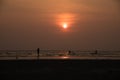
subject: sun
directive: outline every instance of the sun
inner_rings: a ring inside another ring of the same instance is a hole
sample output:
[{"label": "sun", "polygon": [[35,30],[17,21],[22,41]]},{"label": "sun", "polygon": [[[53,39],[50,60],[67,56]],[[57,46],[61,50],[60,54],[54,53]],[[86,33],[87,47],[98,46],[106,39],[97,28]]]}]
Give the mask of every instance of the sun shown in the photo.
[{"label": "sun", "polygon": [[68,26],[65,22],[63,25],[64,30],[65,29],[69,28],[68,27]]}]

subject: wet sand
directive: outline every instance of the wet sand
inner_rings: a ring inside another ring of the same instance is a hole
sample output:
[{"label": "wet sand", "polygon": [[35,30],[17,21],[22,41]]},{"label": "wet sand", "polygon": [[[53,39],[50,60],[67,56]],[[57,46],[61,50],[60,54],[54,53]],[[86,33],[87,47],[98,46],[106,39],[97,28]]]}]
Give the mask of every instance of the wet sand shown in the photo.
[{"label": "wet sand", "polygon": [[42,80],[47,79],[51,80],[53,79],[58,80],[56,79],[64,80],[62,79],[73,80],[100,80],[104,79],[109,80],[113,79],[115,80],[119,78],[120,74],[120,60],[106,60],[108,59],[100,60],[91,60],[69,59],[40,59],[38,60],[0,60],[0,80]]}]

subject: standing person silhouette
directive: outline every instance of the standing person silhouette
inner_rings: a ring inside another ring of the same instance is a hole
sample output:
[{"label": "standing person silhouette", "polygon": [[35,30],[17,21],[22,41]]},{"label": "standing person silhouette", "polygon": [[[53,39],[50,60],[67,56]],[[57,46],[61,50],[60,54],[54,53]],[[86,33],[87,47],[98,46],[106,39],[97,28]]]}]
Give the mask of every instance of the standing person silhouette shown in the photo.
[{"label": "standing person silhouette", "polygon": [[71,53],[70,49],[68,52],[68,55],[72,54]]},{"label": "standing person silhouette", "polygon": [[37,57],[39,60],[39,54],[40,50],[41,49],[37,48]]},{"label": "standing person silhouette", "polygon": [[95,50],[95,54],[98,54],[98,50]]}]

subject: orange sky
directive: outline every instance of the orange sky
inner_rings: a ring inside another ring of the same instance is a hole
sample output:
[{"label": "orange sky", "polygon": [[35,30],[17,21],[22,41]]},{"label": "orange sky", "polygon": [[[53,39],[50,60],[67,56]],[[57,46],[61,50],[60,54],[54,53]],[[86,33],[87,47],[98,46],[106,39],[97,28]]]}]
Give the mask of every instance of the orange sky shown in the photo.
[{"label": "orange sky", "polygon": [[[84,50],[91,49],[120,49],[120,40],[119,36],[120,32],[119,33],[120,27],[120,20],[119,1],[115,0],[46,0],[1,0],[0,5],[0,37],[1,35],[0,44],[0,49],[32,49],[38,47],[42,49],[86,49]],[[62,26],[65,22],[68,26],[68,27],[66,31],[63,30]]]}]

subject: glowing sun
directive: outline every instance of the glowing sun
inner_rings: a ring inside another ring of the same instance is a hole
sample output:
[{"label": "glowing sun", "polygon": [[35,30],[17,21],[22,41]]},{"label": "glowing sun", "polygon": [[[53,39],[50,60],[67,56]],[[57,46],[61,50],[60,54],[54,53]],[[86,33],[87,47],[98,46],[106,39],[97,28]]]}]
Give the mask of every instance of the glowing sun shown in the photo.
[{"label": "glowing sun", "polygon": [[68,26],[65,22],[63,25],[64,30],[65,29],[69,27]]}]

